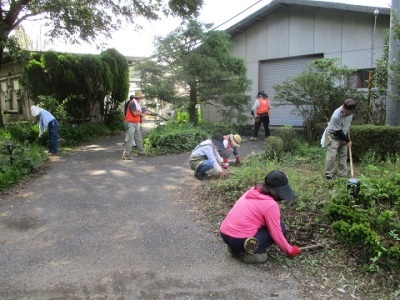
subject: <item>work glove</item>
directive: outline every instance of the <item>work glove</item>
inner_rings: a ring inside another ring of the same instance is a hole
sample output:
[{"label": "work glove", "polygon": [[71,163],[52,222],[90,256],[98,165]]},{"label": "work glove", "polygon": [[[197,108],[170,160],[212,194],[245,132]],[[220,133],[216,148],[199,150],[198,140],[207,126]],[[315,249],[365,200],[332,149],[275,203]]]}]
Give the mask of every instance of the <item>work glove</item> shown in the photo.
[{"label": "work glove", "polygon": [[237,165],[241,163],[239,155],[238,157],[237,155],[235,160]]},{"label": "work glove", "polygon": [[142,114],[143,113],[147,111],[147,108],[145,107],[141,107]]},{"label": "work glove", "polygon": [[297,255],[301,253],[301,252],[300,248],[296,246],[292,246],[292,248],[289,253],[289,254],[291,257],[295,257]]},{"label": "work glove", "polygon": [[228,167],[227,163],[223,163],[225,162],[221,163],[221,167],[224,169],[228,169]]},{"label": "work glove", "polygon": [[224,172],[221,172],[221,178],[226,178],[227,176],[228,175]]},{"label": "work glove", "polygon": [[254,115],[254,111],[252,110],[251,110],[251,115],[255,116]]}]

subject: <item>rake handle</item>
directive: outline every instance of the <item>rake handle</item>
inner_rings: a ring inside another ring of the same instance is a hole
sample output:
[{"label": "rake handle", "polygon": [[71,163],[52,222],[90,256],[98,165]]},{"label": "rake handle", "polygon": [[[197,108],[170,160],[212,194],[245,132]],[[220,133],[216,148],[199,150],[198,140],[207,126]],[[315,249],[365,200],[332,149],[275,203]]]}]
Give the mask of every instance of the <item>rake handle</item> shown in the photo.
[{"label": "rake handle", "polygon": [[[351,177],[354,178],[353,162],[352,155],[352,151],[351,146],[352,148],[351,144],[348,148],[349,148],[349,153],[350,163]],[[348,133],[348,134],[350,140],[350,130]]]},{"label": "rake handle", "polygon": [[299,247],[301,251],[302,250],[303,252],[303,250],[307,250],[319,248],[323,248],[326,246],[323,244],[314,244],[316,245],[311,245],[307,246]]}]

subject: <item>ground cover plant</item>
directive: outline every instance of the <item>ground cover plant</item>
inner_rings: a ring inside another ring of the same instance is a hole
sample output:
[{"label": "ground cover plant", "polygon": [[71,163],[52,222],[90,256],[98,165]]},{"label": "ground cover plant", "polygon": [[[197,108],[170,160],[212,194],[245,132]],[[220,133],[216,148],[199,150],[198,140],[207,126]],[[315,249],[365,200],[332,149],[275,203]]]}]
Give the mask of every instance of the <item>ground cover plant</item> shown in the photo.
[{"label": "ground cover plant", "polygon": [[288,258],[275,245],[268,250],[270,258],[267,263],[258,267],[283,270],[288,274],[295,276],[304,288],[305,292],[311,298],[316,289],[326,293],[328,299],[397,299],[400,294],[400,260],[399,251],[400,241],[399,237],[400,229],[400,190],[400,170],[398,161],[380,161],[370,155],[357,164],[357,177],[361,183],[360,195],[356,198],[351,196],[347,187],[348,178],[336,179],[328,183],[323,178],[325,154],[324,150],[318,146],[313,147],[301,142],[296,142],[293,153],[286,153],[272,159],[268,151],[253,154],[238,168],[231,167],[230,176],[225,180],[214,180],[202,184],[198,198],[198,208],[210,223],[211,229],[218,236],[220,223],[241,194],[257,182],[262,182],[266,174],[273,169],[280,169],[287,174],[293,188],[297,193],[297,202],[284,202],[281,206],[282,217],[288,230],[286,235],[289,242],[299,246],[305,246],[320,243],[326,245],[322,250],[306,251],[294,259]]},{"label": "ground cover plant", "polygon": [[[44,166],[49,157],[47,151],[49,142],[47,132],[38,139],[38,127],[37,123],[29,122],[16,122],[0,128],[0,190],[6,190],[21,181],[26,175],[34,173]],[[115,131],[110,129],[106,124],[91,122],[92,123],[74,124],[65,123],[60,126],[59,137],[59,151],[66,151],[73,147],[100,137],[121,132],[119,130]],[[14,149],[10,155],[7,149],[8,144],[12,144]]]}]

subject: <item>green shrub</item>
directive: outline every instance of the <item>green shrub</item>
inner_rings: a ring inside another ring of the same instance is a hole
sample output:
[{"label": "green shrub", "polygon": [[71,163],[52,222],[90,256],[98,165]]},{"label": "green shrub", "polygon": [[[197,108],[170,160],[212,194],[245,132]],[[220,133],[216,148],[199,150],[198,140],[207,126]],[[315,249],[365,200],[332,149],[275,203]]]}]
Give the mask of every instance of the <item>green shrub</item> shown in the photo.
[{"label": "green shrub", "polygon": [[276,128],[275,133],[275,135],[281,138],[283,142],[283,151],[292,152],[294,151],[294,143],[297,135],[296,130],[296,129],[289,125],[285,125],[282,127]]},{"label": "green shrub", "polygon": [[175,125],[162,125],[150,130],[144,141],[144,146],[146,153],[152,154],[154,155],[158,154],[173,153],[180,153],[194,149],[197,144],[204,140],[208,139],[211,135],[207,132],[201,129],[196,127],[192,127]]},{"label": "green shrub", "polygon": [[24,176],[38,169],[43,163],[47,158],[47,154],[41,147],[37,145],[30,147],[25,146],[24,144],[19,144],[18,143],[14,144],[15,148],[11,156],[12,162],[10,159],[10,155],[2,151],[0,154],[0,190],[8,188],[13,185],[20,181]]},{"label": "green shrub", "polygon": [[47,142],[45,136],[38,138],[39,133],[38,124],[30,122],[23,121],[21,122],[10,123],[5,126],[5,131],[9,133],[12,140],[19,143],[27,145],[34,143],[34,142],[41,145],[45,146]]},{"label": "green shrub", "polygon": [[[375,125],[367,124],[362,125],[352,125],[350,129],[350,135],[353,143],[352,152],[352,157],[355,162],[359,161],[366,155],[375,155],[380,160],[394,159],[396,156],[400,155],[400,126]],[[326,123],[321,123],[316,126],[317,137],[318,143],[327,125]]]},{"label": "green shrub", "polygon": [[276,136],[270,136],[267,140],[266,144],[265,153],[267,158],[272,159],[277,159],[281,158],[284,152],[284,143],[282,139],[280,137]]},{"label": "green shrub", "polygon": [[[360,258],[372,261],[375,267],[379,265],[387,268],[400,270],[400,257],[399,253],[400,241],[400,173],[387,170],[388,166],[383,165],[381,170],[379,167],[370,168],[370,171],[375,173],[368,176],[363,176],[360,178],[361,186],[359,195],[356,197],[351,197],[347,190],[339,189],[331,195],[331,203],[325,207],[324,214],[328,221],[332,223],[333,230],[338,239],[357,249]],[[396,170],[396,164],[390,167]]]}]

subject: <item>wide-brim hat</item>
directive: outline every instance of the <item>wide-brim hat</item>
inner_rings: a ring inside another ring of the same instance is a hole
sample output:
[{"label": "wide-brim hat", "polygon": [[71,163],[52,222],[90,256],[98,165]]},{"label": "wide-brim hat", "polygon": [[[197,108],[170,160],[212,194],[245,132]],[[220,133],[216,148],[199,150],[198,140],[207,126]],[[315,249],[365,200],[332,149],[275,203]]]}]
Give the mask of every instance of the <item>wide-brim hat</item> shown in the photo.
[{"label": "wide-brim hat", "polygon": [[287,200],[292,201],[296,199],[296,197],[295,193],[288,183],[288,179],[286,175],[281,171],[277,170],[274,170],[269,173],[265,178],[265,184],[273,189],[278,197],[283,200]]},{"label": "wide-brim hat", "polygon": [[231,133],[230,138],[230,140],[231,144],[235,147],[240,147],[241,140],[242,140],[241,136],[237,134],[233,135]]},{"label": "wide-brim hat", "polygon": [[30,108],[32,116],[36,117],[37,116],[38,116],[43,109],[39,107],[34,105],[35,106],[31,106],[31,108]]},{"label": "wide-brim hat", "polygon": [[134,99],[135,98],[144,98],[145,97],[143,93],[140,91],[135,91]]},{"label": "wide-brim hat", "polygon": [[356,110],[357,106],[357,102],[353,99],[349,98],[345,100],[343,104],[343,111],[348,115],[354,114]]}]

